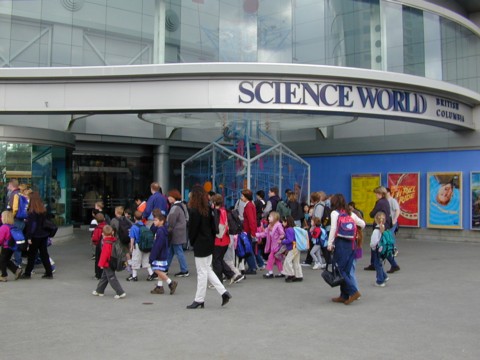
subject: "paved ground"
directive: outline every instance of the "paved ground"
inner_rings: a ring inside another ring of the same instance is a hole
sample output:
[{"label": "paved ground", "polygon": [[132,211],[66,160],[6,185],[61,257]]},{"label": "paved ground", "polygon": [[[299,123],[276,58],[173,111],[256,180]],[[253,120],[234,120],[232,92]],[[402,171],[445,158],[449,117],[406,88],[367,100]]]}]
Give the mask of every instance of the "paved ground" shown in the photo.
[{"label": "paved ground", "polygon": [[[39,268],[31,280],[18,280],[0,284],[0,316],[3,329],[0,339],[0,359],[146,359],[155,357],[161,359],[465,359],[479,359],[480,310],[478,304],[480,297],[479,244],[431,243],[400,241],[399,272],[391,275],[387,288],[374,287],[374,272],[363,271],[367,258],[359,262],[357,274],[362,298],[349,306],[332,303],[329,298],[338,295],[338,290],[329,288],[320,277],[320,272],[304,268],[305,282],[287,284],[282,279],[264,280],[261,275],[248,277],[244,282],[228,287],[234,299],[225,307],[220,307],[221,299],[215,290],[208,290],[205,309],[188,310],[184,307],[194,299],[196,281],[192,252],[187,253],[192,276],[180,279],[176,295],[150,295],[154,284],[145,280],[146,274],[140,274],[142,280],[136,283],[125,282],[126,273],[118,274],[128,296],[123,300],[114,300],[111,288],[107,288],[106,297],[100,298],[90,295],[97,283],[92,278],[93,270],[88,239],[85,231],[77,230],[74,240],[56,244],[49,249],[58,266],[54,281],[40,279],[43,269]],[[176,259],[171,272],[179,271]]]}]

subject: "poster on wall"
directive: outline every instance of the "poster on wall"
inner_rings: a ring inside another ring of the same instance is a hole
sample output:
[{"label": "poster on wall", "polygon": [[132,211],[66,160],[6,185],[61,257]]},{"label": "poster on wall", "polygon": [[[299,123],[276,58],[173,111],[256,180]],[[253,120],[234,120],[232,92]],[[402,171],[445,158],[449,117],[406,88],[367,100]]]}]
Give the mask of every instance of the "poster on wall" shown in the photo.
[{"label": "poster on wall", "polygon": [[462,229],[462,172],[429,172],[427,175],[427,227],[432,228],[441,228]]},{"label": "poster on wall", "polygon": [[351,201],[354,201],[357,209],[361,210],[364,214],[364,220],[368,223],[373,223],[373,219],[369,215],[370,211],[374,208],[377,199],[373,191],[377,187],[381,185],[381,174],[351,174]]},{"label": "poster on wall", "polygon": [[480,172],[471,172],[470,186],[471,192],[471,201],[470,205],[471,211],[471,229],[476,230],[480,230]]},{"label": "poster on wall", "polygon": [[411,227],[420,227],[419,218],[419,210],[420,188],[419,184],[420,178],[420,173],[389,173],[387,176],[387,183],[393,197],[398,201],[400,208],[400,215],[398,219],[398,223],[400,226]]}]

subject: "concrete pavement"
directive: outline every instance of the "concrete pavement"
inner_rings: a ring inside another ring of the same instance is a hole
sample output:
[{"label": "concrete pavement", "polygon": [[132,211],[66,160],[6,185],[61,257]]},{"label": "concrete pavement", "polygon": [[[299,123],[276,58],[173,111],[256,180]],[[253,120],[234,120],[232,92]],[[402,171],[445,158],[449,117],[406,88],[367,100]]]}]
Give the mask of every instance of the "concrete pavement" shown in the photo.
[{"label": "concrete pavement", "polygon": [[[145,281],[147,271],[141,271],[137,283],[126,282],[127,273],[117,273],[128,297],[114,301],[112,288],[108,287],[103,298],[90,295],[97,283],[92,277],[94,272],[87,231],[75,230],[75,239],[55,244],[49,249],[58,267],[53,280],[40,279],[44,268],[37,267],[32,279],[14,281],[11,273],[7,283],[0,283],[0,316],[3,329],[0,339],[0,355],[2,359],[150,359],[384,359],[479,359],[480,312],[477,305],[480,294],[479,245],[468,243],[443,243],[399,240],[400,255],[397,259],[402,271],[390,275],[390,281],[385,288],[374,287],[375,273],[363,270],[369,259],[367,255],[357,263],[357,274],[362,298],[349,306],[333,303],[329,300],[340,293],[338,289],[332,289],[321,279],[320,271],[303,268],[305,281],[286,284],[282,279],[263,280],[261,271],[240,283],[227,287],[234,298],[222,309],[221,298],[215,290],[207,290],[205,309],[188,310],[184,307],[193,301],[196,287],[196,276],[192,251],[186,252],[191,276],[178,279],[179,285],[175,295],[150,295],[155,283]],[[171,274],[179,270],[176,258],[171,269]]]}]

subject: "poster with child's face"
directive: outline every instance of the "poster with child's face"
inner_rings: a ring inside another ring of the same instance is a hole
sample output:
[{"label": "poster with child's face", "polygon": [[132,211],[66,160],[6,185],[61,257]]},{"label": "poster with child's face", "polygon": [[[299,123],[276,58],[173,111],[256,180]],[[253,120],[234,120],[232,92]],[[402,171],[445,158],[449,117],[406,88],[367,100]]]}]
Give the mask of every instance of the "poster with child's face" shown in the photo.
[{"label": "poster with child's face", "polygon": [[427,227],[434,228],[443,228],[462,229],[462,172],[431,172],[427,174]]},{"label": "poster with child's face", "polygon": [[470,183],[471,195],[471,230],[480,230],[480,172],[471,172],[471,179]]}]

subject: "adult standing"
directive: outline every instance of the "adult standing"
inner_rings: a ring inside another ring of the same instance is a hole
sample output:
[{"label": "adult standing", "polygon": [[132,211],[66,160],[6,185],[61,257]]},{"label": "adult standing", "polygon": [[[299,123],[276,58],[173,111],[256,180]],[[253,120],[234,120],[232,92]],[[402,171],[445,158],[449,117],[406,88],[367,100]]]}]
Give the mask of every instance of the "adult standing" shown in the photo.
[{"label": "adult standing", "polygon": [[175,273],[175,277],[188,277],[189,273],[186,259],[185,258],[183,247],[187,242],[187,222],[189,219],[188,210],[182,200],[180,192],[176,189],[173,189],[168,192],[168,200],[171,205],[169,213],[167,217],[167,225],[169,237],[168,266],[170,268],[174,255],[176,255],[180,266],[180,272]]},{"label": "adult standing", "polygon": [[281,200],[279,196],[279,191],[278,187],[271,187],[268,193],[268,197],[269,197],[264,210],[263,213],[263,218],[268,218],[269,213],[272,211],[276,211],[278,202]]},{"label": "adult standing", "polygon": [[346,213],[352,218],[357,226],[363,229],[366,223],[354,213],[349,212],[344,196],[341,194],[334,194],[331,199],[331,229],[328,240],[328,250],[331,251],[335,250],[333,256],[333,262],[337,267],[344,279],[344,283],[340,287],[340,296],[332,299],[333,302],[343,303],[347,305],[358,299],[361,295],[356,285],[355,275],[351,272],[355,257],[355,247],[353,243],[355,240],[344,238],[337,235],[337,225],[340,214]]},{"label": "adult standing", "polygon": [[287,205],[290,209],[291,211],[291,215],[294,220],[295,227],[296,226],[301,227],[301,223],[304,215],[303,210],[298,200],[297,196],[294,192],[290,191],[287,194]]},{"label": "adult standing", "polygon": [[53,274],[47,247],[48,231],[43,229],[47,214],[46,208],[38,192],[35,191],[30,194],[30,198],[26,228],[26,237],[28,240],[29,245],[28,252],[28,262],[22,278],[29,279],[34,266],[36,256],[39,251],[41,261],[45,269],[45,273],[41,278],[48,279],[53,279]]},{"label": "adult standing", "polygon": [[197,274],[197,288],[194,301],[186,307],[189,309],[203,308],[206,294],[207,284],[209,282],[213,285],[222,298],[222,306],[228,303],[231,297],[230,293],[226,289],[211,268],[214,247],[215,229],[213,217],[208,204],[207,194],[201,186],[195,186],[191,191],[188,206],[190,210],[190,218],[188,231],[190,242],[194,249],[194,255]]},{"label": "adult standing", "polygon": [[[380,211],[386,214],[385,229],[387,230],[392,228],[392,217],[390,216],[391,212],[389,201],[387,199],[387,191],[385,187],[379,186],[373,190],[377,199],[374,207],[369,214],[371,218],[375,218],[375,215]],[[372,250],[371,252],[370,265],[364,268],[364,270],[375,271],[374,260],[374,255]]]},{"label": "adult standing", "polygon": [[150,186],[151,196],[148,198],[145,210],[143,212],[142,216],[146,221],[146,226],[149,227],[153,224],[153,216],[152,211],[155,209],[159,209],[164,216],[167,216],[168,208],[167,200],[164,195],[160,192],[161,188],[158,182],[152,182]]},{"label": "adult standing", "polygon": [[[248,236],[249,241],[252,243],[252,249],[255,249],[257,228],[256,223],[256,208],[253,202],[253,192],[249,189],[244,189],[241,193],[241,200],[245,203],[244,214],[243,226],[243,230]],[[248,269],[245,274],[256,275],[257,266],[256,259],[259,263],[259,265],[262,269],[264,266],[263,258],[260,256],[256,258],[256,254],[247,254],[245,259],[248,265]]]}]

